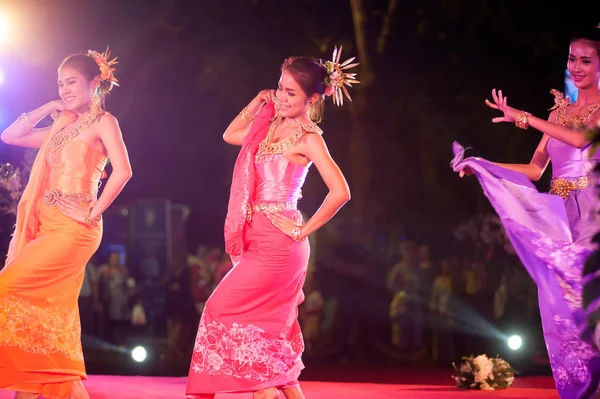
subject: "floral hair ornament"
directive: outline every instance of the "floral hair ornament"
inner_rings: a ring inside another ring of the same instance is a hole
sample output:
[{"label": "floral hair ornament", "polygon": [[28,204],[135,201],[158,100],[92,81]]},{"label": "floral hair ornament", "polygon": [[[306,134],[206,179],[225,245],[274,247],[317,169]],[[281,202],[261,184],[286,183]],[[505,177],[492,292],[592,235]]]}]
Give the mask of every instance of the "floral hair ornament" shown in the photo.
[{"label": "floral hair ornament", "polygon": [[100,79],[103,81],[110,81],[114,85],[119,86],[117,78],[114,75],[114,71],[117,69],[112,66],[118,63],[116,57],[110,60],[110,51],[107,47],[107,50],[103,53],[99,53],[93,50],[88,50],[87,55],[93,58],[96,62],[100,69]]},{"label": "floral hair ornament", "polygon": [[352,87],[352,84],[360,83],[360,81],[356,80],[356,73],[349,73],[345,71],[357,66],[360,63],[350,63],[356,58],[353,57],[340,64],[340,60],[342,51],[342,46],[338,49],[336,45],[333,53],[332,60],[324,62],[323,66],[327,69],[327,76],[325,79],[325,96],[333,96],[333,103],[339,106],[343,105],[343,98],[344,94],[351,102],[352,100],[350,94],[345,86]]}]

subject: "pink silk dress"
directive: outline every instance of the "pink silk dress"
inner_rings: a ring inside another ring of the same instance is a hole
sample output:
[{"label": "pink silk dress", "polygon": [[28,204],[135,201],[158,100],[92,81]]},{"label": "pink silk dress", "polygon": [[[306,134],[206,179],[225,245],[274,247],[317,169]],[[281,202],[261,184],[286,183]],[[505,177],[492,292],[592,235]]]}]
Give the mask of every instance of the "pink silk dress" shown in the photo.
[{"label": "pink silk dress", "polygon": [[[302,288],[305,280],[310,250],[308,240],[296,242],[272,225],[267,216],[267,212],[279,212],[300,222],[301,217],[296,205],[309,168],[292,162],[281,153],[257,153],[257,145],[265,134],[265,129],[272,125],[272,106],[260,112],[269,120],[249,134],[254,142],[250,151],[249,174],[252,178],[247,204],[234,201],[236,190],[232,187],[232,198],[230,202],[230,215],[242,206],[242,213],[246,213],[241,236],[243,248],[238,256],[229,244],[228,252],[233,255],[234,267],[220,283],[207,302],[199,326],[190,368],[186,392],[189,398],[252,398],[252,391],[273,387],[282,388],[298,385],[297,380],[304,366],[301,359],[304,345],[300,327],[297,320],[298,306],[304,299]],[[244,142],[238,162],[243,159],[248,143]],[[228,243],[228,223],[226,221],[226,243]],[[298,139],[308,131],[299,131]],[[234,187],[237,174],[234,170]]]}]

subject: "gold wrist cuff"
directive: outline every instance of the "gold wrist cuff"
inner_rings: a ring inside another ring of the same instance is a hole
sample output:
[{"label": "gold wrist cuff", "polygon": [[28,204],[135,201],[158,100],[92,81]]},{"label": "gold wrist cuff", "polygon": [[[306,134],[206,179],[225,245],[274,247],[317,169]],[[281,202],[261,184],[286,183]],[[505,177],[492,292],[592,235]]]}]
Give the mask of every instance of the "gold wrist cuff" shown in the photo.
[{"label": "gold wrist cuff", "polygon": [[255,116],[251,114],[247,108],[246,107],[240,112],[239,116],[249,124],[251,125],[254,122]]},{"label": "gold wrist cuff", "polygon": [[528,118],[531,114],[523,111],[519,113],[516,119],[515,124],[517,127],[525,130],[529,129]]}]

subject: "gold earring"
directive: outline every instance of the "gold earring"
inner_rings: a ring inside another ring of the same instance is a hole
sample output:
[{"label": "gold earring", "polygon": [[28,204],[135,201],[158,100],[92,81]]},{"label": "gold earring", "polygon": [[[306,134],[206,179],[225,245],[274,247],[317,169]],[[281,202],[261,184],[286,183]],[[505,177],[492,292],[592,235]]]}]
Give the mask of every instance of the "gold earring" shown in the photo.
[{"label": "gold earring", "polygon": [[100,113],[102,109],[101,105],[100,98],[98,95],[94,95],[91,102],[90,107],[90,111],[92,114],[94,119]]}]

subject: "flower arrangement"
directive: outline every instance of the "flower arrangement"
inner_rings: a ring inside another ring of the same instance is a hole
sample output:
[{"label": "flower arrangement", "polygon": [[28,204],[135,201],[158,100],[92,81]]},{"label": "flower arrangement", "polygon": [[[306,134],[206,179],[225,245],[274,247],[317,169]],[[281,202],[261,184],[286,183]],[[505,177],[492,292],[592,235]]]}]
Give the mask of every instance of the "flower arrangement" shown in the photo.
[{"label": "flower arrangement", "polygon": [[455,374],[453,378],[456,382],[456,386],[461,389],[476,389],[488,391],[502,389],[506,389],[511,386],[514,380],[514,376],[517,372],[511,367],[509,363],[499,357],[493,358],[489,358],[484,354],[474,357],[473,355],[461,358],[464,362],[459,366],[453,363]]},{"label": "flower arrangement", "polygon": [[506,253],[510,255],[514,255],[514,250],[510,241],[507,236],[504,228],[499,217],[495,214],[477,214],[461,223],[453,232],[454,237],[457,241],[467,243],[475,248],[486,247],[500,248]]},{"label": "flower arrangement", "polygon": [[15,167],[9,163],[0,164],[0,215],[5,214],[16,214],[18,201],[20,199],[26,183],[21,169]]},{"label": "flower arrangement", "polygon": [[18,203],[24,191],[28,181],[32,166],[38,151],[37,149],[30,149],[25,152],[20,168],[8,163],[0,163],[0,216],[11,214],[16,215]]}]

